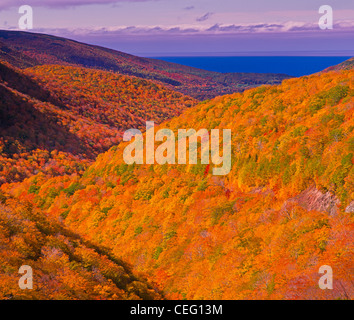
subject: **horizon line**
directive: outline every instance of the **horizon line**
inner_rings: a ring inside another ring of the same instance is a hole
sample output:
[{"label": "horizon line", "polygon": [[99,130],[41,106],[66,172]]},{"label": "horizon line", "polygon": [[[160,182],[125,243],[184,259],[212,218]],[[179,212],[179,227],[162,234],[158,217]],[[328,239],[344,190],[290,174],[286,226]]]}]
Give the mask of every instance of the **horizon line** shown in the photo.
[{"label": "horizon line", "polygon": [[345,57],[350,58],[354,57],[354,51],[343,52],[345,51],[337,52],[287,52],[280,51],[274,52],[259,52],[256,51],[252,52],[171,52],[164,53],[162,52],[158,52],[154,53],[148,52],[126,52],[129,54],[141,57],[151,58],[180,57],[315,57],[321,58],[330,57]]}]

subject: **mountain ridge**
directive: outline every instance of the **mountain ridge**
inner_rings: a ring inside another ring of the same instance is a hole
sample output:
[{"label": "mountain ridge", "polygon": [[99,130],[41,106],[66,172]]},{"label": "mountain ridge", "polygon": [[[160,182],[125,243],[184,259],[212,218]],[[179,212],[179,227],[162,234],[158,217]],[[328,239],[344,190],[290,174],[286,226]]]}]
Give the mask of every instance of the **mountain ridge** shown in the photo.
[{"label": "mountain ridge", "polygon": [[288,75],[276,74],[234,73],[223,74],[185,66],[154,59],[137,57],[132,55],[111,49],[54,36],[36,33],[0,30],[0,57],[21,68],[31,67],[42,64],[66,64],[99,69],[121,73],[159,82],[172,89],[201,100],[209,99],[219,95],[242,91],[247,88],[264,84],[279,84],[283,79],[292,78]]},{"label": "mountain ridge", "polygon": [[0,90],[1,94],[0,109],[0,183],[17,181],[43,170],[57,174],[79,172],[99,154],[121,141],[124,131],[133,127],[142,128],[146,120],[152,120],[158,123],[181,113],[183,109],[195,104],[196,100],[146,80],[93,69],[68,66],[40,66],[20,71],[8,64],[0,62]]},{"label": "mountain ridge", "polygon": [[349,70],[353,68],[354,66],[354,57],[351,58],[337,65],[329,67],[322,71],[323,72],[335,71],[344,70]]}]

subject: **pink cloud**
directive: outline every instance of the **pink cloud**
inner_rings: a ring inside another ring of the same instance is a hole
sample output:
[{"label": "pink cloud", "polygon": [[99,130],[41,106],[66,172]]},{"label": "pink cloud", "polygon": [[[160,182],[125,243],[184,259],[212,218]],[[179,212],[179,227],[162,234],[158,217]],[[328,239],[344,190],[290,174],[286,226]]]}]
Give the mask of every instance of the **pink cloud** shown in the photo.
[{"label": "pink cloud", "polygon": [[[206,26],[198,25],[184,25],[168,27],[164,26],[127,26],[105,27],[81,28],[72,29],[68,28],[56,28],[62,32],[77,34],[87,34],[136,35],[158,35],[179,34],[183,35],[192,34],[218,35],[225,34],[242,34],[257,33],[262,34],[267,33],[271,34],[288,33],[297,33],[316,32],[320,33],[329,32],[349,32],[354,33],[354,21],[339,21],[334,24],[334,29],[329,31],[320,30],[318,24],[314,23],[294,22],[290,21],[285,23],[269,23],[229,25],[218,24]],[[48,31],[52,31],[55,29],[37,29],[43,32]]]}]

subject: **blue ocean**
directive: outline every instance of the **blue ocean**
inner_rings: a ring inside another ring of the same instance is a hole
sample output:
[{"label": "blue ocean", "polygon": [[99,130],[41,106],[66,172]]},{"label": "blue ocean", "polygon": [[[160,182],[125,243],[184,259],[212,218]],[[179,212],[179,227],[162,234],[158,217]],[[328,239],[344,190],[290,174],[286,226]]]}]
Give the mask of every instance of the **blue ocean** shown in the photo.
[{"label": "blue ocean", "polygon": [[320,56],[249,56],[241,56],[211,57],[203,56],[201,57],[155,57],[153,58],[189,66],[211,71],[222,72],[220,73],[235,72],[273,73],[280,73],[295,76],[302,76],[312,74],[320,71],[326,68],[340,63],[352,57],[338,57],[332,56],[328,57]]}]

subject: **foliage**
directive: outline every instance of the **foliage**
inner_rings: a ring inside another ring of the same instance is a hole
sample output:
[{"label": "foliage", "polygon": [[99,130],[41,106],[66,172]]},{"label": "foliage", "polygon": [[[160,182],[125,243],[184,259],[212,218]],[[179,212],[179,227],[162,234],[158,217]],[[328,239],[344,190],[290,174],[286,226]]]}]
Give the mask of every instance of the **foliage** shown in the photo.
[{"label": "foliage", "polygon": [[185,108],[193,105],[195,100],[148,81],[107,72],[67,66],[43,66],[22,71],[0,62],[0,183],[18,181],[37,173],[44,172],[50,176],[77,173],[82,173],[98,154],[107,150],[121,141],[124,131],[131,128],[144,129],[147,119],[158,123],[180,114]]},{"label": "foliage", "polygon": [[[354,136],[353,107],[354,70],[343,70],[287,80],[277,87],[268,86],[214,99],[185,110],[181,115],[160,125],[176,132],[180,128],[228,128],[232,130],[232,170],[227,176],[212,176],[212,165],[125,165],[122,154],[126,142],[102,154],[83,175],[48,177],[41,173],[20,183],[1,187],[2,193],[20,202],[27,200],[34,209],[54,221],[65,216],[65,226],[96,244],[109,248],[115,256],[123,258],[132,266],[134,273],[144,272],[168,298],[205,299],[351,299],[353,295],[353,217],[351,206],[354,200],[353,140]],[[334,290],[320,290],[318,286],[320,265],[330,265],[335,271]],[[315,97],[325,97],[319,108],[311,109]],[[72,185],[84,187],[67,194],[66,190]],[[31,185],[40,186],[36,193],[28,193]]]},{"label": "foliage", "polygon": [[[11,199],[7,198],[4,204],[0,205],[0,238],[1,242],[0,253],[0,299],[14,299],[18,300],[27,299],[110,299],[118,300],[137,299],[160,299],[161,297],[146,280],[140,279],[130,272],[128,266],[118,261],[111,253],[91,244],[72,232],[68,231],[63,225],[48,218],[33,207],[27,202],[20,203]],[[19,274],[18,270],[21,265],[30,265],[33,270],[33,290],[21,290],[18,285]]]}]

